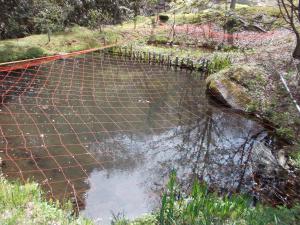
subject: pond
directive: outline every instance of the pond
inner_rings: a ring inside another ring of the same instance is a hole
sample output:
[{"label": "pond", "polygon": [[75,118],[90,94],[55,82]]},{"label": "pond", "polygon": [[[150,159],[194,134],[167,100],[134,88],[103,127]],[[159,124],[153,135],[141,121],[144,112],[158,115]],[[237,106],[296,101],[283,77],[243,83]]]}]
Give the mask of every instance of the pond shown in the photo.
[{"label": "pond", "polygon": [[[29,179],[39,182],[49,197],[61,200],[71,199],[75,207],[83,214],[102,224],[108,224],[113,214],[122,214],[131,219],[156,209],[162,189],[167,181],[169,172],[175,168],[181,181],[187,188],[197,176],[221,192],[245,191],[259,199],[266,189],[269,196],[272,191],[279,193],[272,177],[268,176],[270,185],[260,185],[262,171],[274,174],[275,168],[280,168],[276,154],[275,140],[266,129],[254,120],[232,112],[228,108],[212,103],[205,93],[205,81],[202,75],[149,64],[99,52],[95,52],[71,58],[55,61],[21,70],[1,72],[0,141],[0,157],[4,160],[3,173],[8,179],[25,181]],[[278,199],[284,201],[284,194],[280,193]]]}]

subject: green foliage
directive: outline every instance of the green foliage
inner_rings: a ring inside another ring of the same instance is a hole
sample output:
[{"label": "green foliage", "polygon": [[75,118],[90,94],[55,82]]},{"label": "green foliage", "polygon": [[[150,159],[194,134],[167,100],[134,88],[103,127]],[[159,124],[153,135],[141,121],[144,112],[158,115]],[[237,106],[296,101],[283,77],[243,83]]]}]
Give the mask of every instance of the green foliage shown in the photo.
[{"label": "green foliage", "polygon": [[209,61],[208,66],[208,73],[211,74],[215,73],[232,65],[230,58],[228,56],[222,57],[224,56],[214,55],[214,57]]},{"label": "green foliage", "polygon": [[97,29],[99,28],[101,30],[102,25],[110,21],[109,15],[104,11],[101,9],[90,9],[88,13],[88,24],[89,28],[93,29]]},{"label": "green foliage", "polygon": [[250,113],[252,113],[256,112],[259,108],[259,103],[257,102],[252,102],[252,101],[248,103],[246,107],[246,111]]},{"label": "green foliage", "polygon": [[292,141],[294,139],[295,135],[293,129],[288,127],[281,127],[276,129],[276,134],[280,137],[286,140],[290,140]]},{"label": "green foliage", "polygon": [[148,43],[149,44],[165,45],[166,44],[170,41],[169,40],[167,36],[158,34],[159,35],[154,35],[149,38]]},{"label": "green foliage", "polygon": [[87,26],[98,28],[99,24],[107,23],[112,24],[117,24],[131,18],[133,13],[133,6],[131,1],[123,0],[116,1],[112,0],[103,0],[99,1],[91,0],[88,1],[84,0],[67,0],[63,1],[59,0],[14,0],[8,1],[0,0],[1,7],[0,8],[0,39],[23,37],[30,34],[55,32],[64,30],[66,28],[74,25]]},{"label": "green foliage", "polygon": [[31,58],[35,58],[47,55],[47,53],[43,49],[38,46],[31,45],[34,47],[30,47],[30,43],[29,43],[25,45],[15,45],[15,44],[11,42],[7,42],[3,44],[0,43],[0,63],[3,62],[13,61]]},{"label": "green foliage", "polygon": [[40,188],[37,184],[33,183],[26,183],[24,186],[16,182],[14,183],[9,182],[0,176],[0,224],[26,224],[30,225],[41,224],[68,224],[85,225],[90,225],[93,223],[88,220],[81,217],[75,218],[72,214],[71,205],[70,203],[66,204],[63,209],[60,207],[58,202],[47,201],[43,198],[43,194]]},{"label": "green foliage", "polygon": [[293,123],[293,115],[289,112],[273,112],[271,115],[270,120],[278,127],[276,130],[276,134],[280,137],[284,139],[289,141],[293,141],[295,138],[295,133],[291,125],[290,127],[289,124]]},{"label": "green foliage", "polygon": [[37,58],[45,55],[44,50],[39,47],[31,47],[27,49],[28,50],[24,52],[24,55],[23,57],[24,59],[31,58],[29,59],[33,58]]},{"label": "green foliage", "polygon": [[300,206],[296,206],[292,209],[288,209],[282,206],[276,208],[260,205],[251,208],[251,200],[246,196],[241,195],[223,196],[219,196],[215,193],[209,192],[207,186],[195,181],[190,194],[183,198],[184,194],[180,192],[176,183],[176,177],[175,173],[171,173],[170,180],[167,186],[167,190],[163,196],[162,203],[158,220],[160,225],[184,225],[191,224],[195,225],[214,224],[249,224],[253,225],[274,224],[297,224],[298,220],[299,220]]},{"label": "green foliage", "polygon": [[292,154],[291,155],[293,161],[295,166],[298,166],[296,167],[300,168],[300,142],[299,142],[295,145],[296,147],[294,148],[296,148]]},{"label": "green foliage", "polygon": [[65,24],[65,22],[68,16],[70,9],[66,3],[66,7],[62,7],[55,3],[47,0],[34,0],[35,9],[34,9],[36,12],[33,19],[34,19],[34,24],[35,32],[42,33],[52,32],[56,32],[64,30]]},{"label": "green foliage", "polygon": [[243,26],[243,25],[239,19],[238,19],[236,15],[229,15],[225,21],[223,25],[223,28],[229,33],[233,33],[239,31]]}]

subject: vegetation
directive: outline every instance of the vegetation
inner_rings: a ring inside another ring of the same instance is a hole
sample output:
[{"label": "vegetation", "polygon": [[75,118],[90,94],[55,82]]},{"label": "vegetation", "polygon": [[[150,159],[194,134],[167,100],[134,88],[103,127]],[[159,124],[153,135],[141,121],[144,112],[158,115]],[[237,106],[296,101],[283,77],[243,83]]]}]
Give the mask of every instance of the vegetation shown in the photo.
[{"label": "vegetation", "polygon": [[49,44],[47,34],[32,35],[21,39],[17,39],[5,40],[0,42],[0,62],[16,61],[17,60],[27,59],[50,55],[70,52],[87,49],[95,48],[114,43],[121,38],[117,32],[106,31],[101,33],[97,31],[93,31],[87,28],[81,27],[76,26],[68,30],[67,32],[55,33],[52,35],[52,39]]},{"label": "vegetation", "polygon": [[300,218],[300,206],[298,205],[290,209],[283,206],[279,206],[274,208],[259,204],[254,207],[252,205],[251,198],[245,195],[238,195],[234,194],[230,196],[229,195],[221,196],[216,193],[209,191],[207,186],[198,182],[199,181],[194,182],[191,192],[187,194],[180,192],[180,188],[176,181],[176,174],[173,172],[167,185],[167,189],[162,198],[160,210],[154,215],[148,215],[143,218],[131,222],[124,219],[114,223],[117,225],[153,225],[157,224],[164,225],[172,225],[176,224],[181,225],[186,225],[191,224],[196,225],[219,224],[249,224],[254,225],[277,224],[297,224]]},{"label": "vegetation", "polygon": [[70,203],[66,204],[61,208],[59,202],[47,201],[44,199],[44,195],[37,183],[27,183],[23,185],[17,182],[12,183],[7,181],[2,177],[0,177],[0,223],[9,225],[18,224],[23,225],[50,224],[67,224],[86,225],[90,225],[93,223],[88,220],[81,217],[76,218],[72,213],[72,207]]}]

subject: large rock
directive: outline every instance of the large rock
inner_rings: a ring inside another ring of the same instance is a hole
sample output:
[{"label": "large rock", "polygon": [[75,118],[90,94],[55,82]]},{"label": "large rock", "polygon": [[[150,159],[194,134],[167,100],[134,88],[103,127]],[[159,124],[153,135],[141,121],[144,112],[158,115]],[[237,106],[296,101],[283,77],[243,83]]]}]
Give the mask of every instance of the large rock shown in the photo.
[{"label": "large rock", "polygon": [[209,93],[224,104],[236,110],[250,112],[248,111],[254,112],[269,104],[268,96],[266,93],[268,86],[268,77],[264,70],[256,66],[250,65],[235,65],[227,69],[221,71],[208,77],[206,81],[208,90]]}]

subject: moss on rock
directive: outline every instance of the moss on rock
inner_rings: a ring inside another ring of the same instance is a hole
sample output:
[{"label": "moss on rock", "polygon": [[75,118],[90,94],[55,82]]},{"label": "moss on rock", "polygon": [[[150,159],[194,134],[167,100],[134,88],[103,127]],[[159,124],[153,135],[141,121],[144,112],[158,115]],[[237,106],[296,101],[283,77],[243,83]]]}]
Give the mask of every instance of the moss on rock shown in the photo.
[{"label": "moss on rock", "polygon": [[264,93],[267,82],[267,77],[266,73],[262,69],[255,66],[249,65],[236,65],[221,71],[208,77],[206,81],[209,92],[220,101],[236,110],[246,111],[248,112],[251,107],[251,112],[259,110],[250,106],[264,104],[268,104],[269,100]]}]

